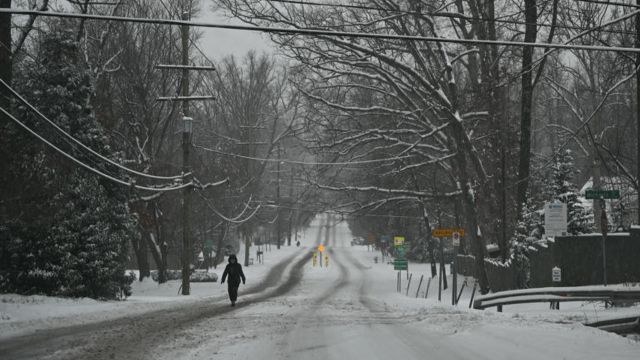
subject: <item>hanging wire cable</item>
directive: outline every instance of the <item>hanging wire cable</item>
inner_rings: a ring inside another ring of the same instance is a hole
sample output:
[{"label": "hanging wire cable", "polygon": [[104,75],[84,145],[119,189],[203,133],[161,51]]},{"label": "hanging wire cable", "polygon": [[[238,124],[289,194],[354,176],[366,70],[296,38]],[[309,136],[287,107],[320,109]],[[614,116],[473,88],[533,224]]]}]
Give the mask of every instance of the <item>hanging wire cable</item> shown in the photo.
[{"label": "hanging wire cable", "polygon": [[225,216],[212,205],[210,199],[203,195],[199,189],[197,193],[203,200],[208,208],[219,217],[228,222],[239,224],[243,223],[251,219],[260,210],[261,206],[260,204],[256,207],[250,215],[243,219],[238,221],[245,213],[249,209],[249,205],[245,203],[245,208],[239,215],[234,218],[229,218]]},{"label": "hanging wire cable", "polygon": [[618,2],[613,1],[595,0],[574,0],[574,1],[586,3],[600,4],[616,6],[627,7],[636,8],[640,8],[640,5],[628,3]]},{"label": "hanging wire cable", "polygon": [[4,80],[0,79],[0,83],[25,105],[40,117],[73,142],[97,157],[123,170],[139,176],[160,180],[175,180],[182,179],[184,175],[170,176],[158,176],[144,173],[131,169],[116,162],[100,154],[84,144],[61,128],[54,122],[48,118],[24,98],[14,89],[5,82]]},{"label": "hanging wire cable", "polygon": [[[199,27],[271,33],[313,36],[325,36],[355,38],[364,38],[394,40],[401,40],[442,43],[465,44],[479,44],[526,47],[602,51],[640,53],[640,48],[612,46],[580,45],[531,42],[503,40],[467,39],[425,36],[371,33],[339,31],[316,29],[283,28],[279,27],[239,25],[213,23],[209,22],[176,20],[96,15],[29,10],[9,8],[10,9],[0,8],[0,13],[9,13],[17,15],[33,15],[45,17],[55,17],[111,21],[171,25],[186,25],[194,27]],[[640,13],[640,11],[635,11],[619,19],[622,20]],[[589,31],[594,29],[586,29]]]},{"label": "hanging wire cable", "polygon": [[44,143],[72,161],[88,170],[113,182],[126,186],[142,190],[160,192],[173,191],[183,189],[192,186],[193,182],[170,187],[155,187],[141,186],[134,183],[122,180],[107,174],[86,164],[80,160],[67,153],[38,134],[11,114],[6,110],[0,106],[0,112],[4,113],[9,118]]},{"label": "hanging wire cable", "polygon": [[410,155],[382,159],[362,160],[347,162],[310,162],[293,160],[281,159],[262,158],[254,157],[231,153],[196,145],[194,147],[207,151],[216,153],[222,155],[257,161],[266,162],[285,163],[297,165],[306,165],[310,166],[319,165],[327,165],[329,166],[334,165],[339,166],[350,165],[367,164],[385,162],[394,161],[413,157]]},{"label": "hanging wire cable", "polygon": [[[347,4],[334,4],[313,2],[289,0],[268,0],[271,2],[313,6],[339,8],[369,10],[409,15],[428,16],[435,18],[448,18],[454,20],[465,20],[471,22],[492,22],[506,24],[527,26],[532,24],[526,22],[508,19],[510,17],[520,15],[522,11],[515,13],[500,16],[492,19],[466,15],[462,13],[442,12],[423,12],[394,9],[386,9],[378,7]],[[585,29],[578,26],[554,24],[535,23],[536,26],[549,28],[553,27],[562,29],[583,31]],[[600,30],[605,33],[611,33],[631,35],[635,35],[635,32],[620,30]],[[578,1],[588,1],[586,0],[575,0]]]}]

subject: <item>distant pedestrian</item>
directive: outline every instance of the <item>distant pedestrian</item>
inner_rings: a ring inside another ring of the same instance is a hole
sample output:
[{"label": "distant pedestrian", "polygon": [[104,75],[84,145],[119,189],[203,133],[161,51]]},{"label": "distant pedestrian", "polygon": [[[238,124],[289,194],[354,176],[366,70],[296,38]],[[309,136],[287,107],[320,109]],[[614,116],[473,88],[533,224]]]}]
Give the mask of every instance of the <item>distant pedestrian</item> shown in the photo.
[{"label": "distant pedestrian", "polygon": [[297,241],[296,244],[297,247],[301,246],[300,245],[300,241]]},{"label": "distant pedestrian", "polygon": [[236,255],[229,255],[228,262],[229,262],[226,266],[222,276],[221,282],[223,285],[228,275],[228,292],[231,303],[231,306],[235,306],[238,294],[238,290],[241,280],[244,285],[245,283],[245,276],[243,273],[242,266],[238,262]]}]

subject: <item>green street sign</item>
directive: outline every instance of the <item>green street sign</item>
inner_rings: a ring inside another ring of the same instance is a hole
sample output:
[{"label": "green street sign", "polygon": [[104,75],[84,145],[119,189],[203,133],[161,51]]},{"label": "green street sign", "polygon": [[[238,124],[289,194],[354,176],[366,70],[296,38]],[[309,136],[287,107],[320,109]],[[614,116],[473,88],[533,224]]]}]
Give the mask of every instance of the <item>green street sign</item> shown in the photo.
[{"label": "green street sign", "polygon": [[204,245],[205,249],[212,249],[213,247],[213,241],[212,239],[208,239],[206,240]]},{"label": "green street sign", "polygon": [[593,189],[589,189],[585,191],[586,200],[587,199],[619,199],[620,197],[620,191],[618,190],[603,190]]},{"label": "green street sign", "polygon": [[395,261],[394,264],[394,270],[408,270],[408,263],[405,259],[404,261]]}]

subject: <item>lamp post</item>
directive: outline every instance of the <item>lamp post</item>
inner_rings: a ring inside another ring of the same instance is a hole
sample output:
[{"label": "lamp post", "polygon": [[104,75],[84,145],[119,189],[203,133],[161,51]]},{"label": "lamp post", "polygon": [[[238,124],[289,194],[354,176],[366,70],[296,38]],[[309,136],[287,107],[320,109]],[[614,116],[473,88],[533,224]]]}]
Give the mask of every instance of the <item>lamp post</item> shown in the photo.
[{"label": "lamp post", "polygon": [[[191,250],[190,227],[190,197],[191,187],[186,187],[183,191],[183,229],[182,274],[182,295],[190,295],[190,278]],[[187,116],[183,116],[183,139],[182,143],[183,149],[183,172],[185,175],[185,182],[188,182],[189,178],[187,174],[190,172],[189,165],[189,159],[191,143],[191,137],[193,130],[193,119]]]}]

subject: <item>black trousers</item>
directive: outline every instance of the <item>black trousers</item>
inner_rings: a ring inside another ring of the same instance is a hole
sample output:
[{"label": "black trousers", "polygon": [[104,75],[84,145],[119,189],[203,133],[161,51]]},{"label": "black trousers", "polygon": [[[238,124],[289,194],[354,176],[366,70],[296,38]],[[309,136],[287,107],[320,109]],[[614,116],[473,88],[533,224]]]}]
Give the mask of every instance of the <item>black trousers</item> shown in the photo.
[{"label": "black trousers", "polygon": [[233,284],[229,283],[228,286],[228,292],[230,300],[230,301],[234,302],[237,300],[239,284]]}]

